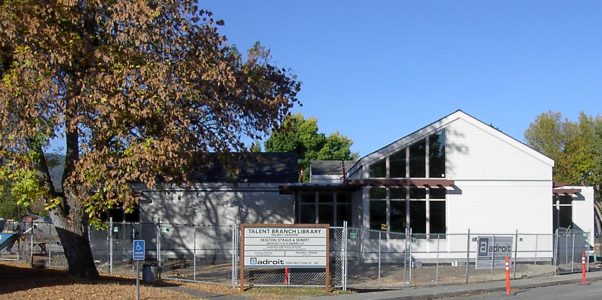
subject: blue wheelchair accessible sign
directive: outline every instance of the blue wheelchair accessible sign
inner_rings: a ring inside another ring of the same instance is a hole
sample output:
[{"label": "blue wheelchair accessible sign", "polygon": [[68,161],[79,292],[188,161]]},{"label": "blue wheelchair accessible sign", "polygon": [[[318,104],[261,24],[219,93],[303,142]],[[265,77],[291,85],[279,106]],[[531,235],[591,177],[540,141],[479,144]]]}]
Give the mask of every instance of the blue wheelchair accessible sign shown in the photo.
[{"label": "blue wheelchair accessible sign", "polygon": [[133,260],[137,261],[141,260],[145,260],[145,240],[134,240],[133,243]]}]

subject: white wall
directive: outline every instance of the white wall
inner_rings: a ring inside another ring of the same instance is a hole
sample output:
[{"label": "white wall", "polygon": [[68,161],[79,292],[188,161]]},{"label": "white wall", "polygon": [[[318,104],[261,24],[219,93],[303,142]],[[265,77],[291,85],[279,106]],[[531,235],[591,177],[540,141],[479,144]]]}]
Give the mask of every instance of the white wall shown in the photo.
[{"label": "white wall", "polygon": [[[523,145],[516,147],[517,142],[508,137],[502,137],[499,133],[495,135],[478,127],[464,119],[458,119],[446,126],[446,158],[447,162],[446,169],[448,179],[457,180],[493,180],[498,181],[503,180],[552,181],[552,166],[541,160],[535,151]],[[551,194],[550,190],[547,196]]]},{"label": "white wall", "polygon": [[593,187],[577,186],[566,186],[562,188],[573,189],[581,189],[581,193],[572,196],[572,221],[575,227],[585,232],[589,232],[589,242],[592,246],[594,243],[594,191]]},{"label": "white wall", "polygon": [[518,229],[519,233],[544,234],[552,234],[553,229],[552,218],[552,183],[543,181],[478,181],[456,181],[457,190],[452,191],[448,194],[446,206],[447,212],[447,233],[463,233],[470,229],[472,233],[495,234],[513,234]]}]

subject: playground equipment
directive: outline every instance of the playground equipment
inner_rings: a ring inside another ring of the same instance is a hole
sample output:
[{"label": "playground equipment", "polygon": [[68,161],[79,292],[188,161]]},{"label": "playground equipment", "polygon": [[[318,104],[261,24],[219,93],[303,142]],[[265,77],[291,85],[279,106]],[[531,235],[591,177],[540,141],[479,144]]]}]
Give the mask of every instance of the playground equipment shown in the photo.
[{"label": "playground equipment", "polygon": [[14,232],[10,233],[0,233],[0,251],[4,250],[6,247],[10,246],[14,243],[18,236],[18,233]]}]

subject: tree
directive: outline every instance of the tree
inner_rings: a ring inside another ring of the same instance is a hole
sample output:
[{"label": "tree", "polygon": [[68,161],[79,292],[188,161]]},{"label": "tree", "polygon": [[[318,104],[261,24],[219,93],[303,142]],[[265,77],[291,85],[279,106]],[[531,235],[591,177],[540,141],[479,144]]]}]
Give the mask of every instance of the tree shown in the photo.
[{"label": "tree", "polygon": [[553,176],[555,181],[573,185],[590,185],[595,187],[597,201],[595,201],[596,222],[598,231],[602,233],[602,204],[600,200],[602,195],[601,187],[602,179],[602,116],[591,117],[581,111],[577,123],[564,119],[561,113],[547,112],[538,116],[525,132],[526,141],[530,146],[554,159],[555,163]]},{"label": "tree", "polygon": [[[34,174],[40,189],[45,194],[46,206],[64,248],[70,273],[77,276],[94,278],[98,277],[87,238],[88,224],[99,224],[101,214],[116,206],[123,206],[127,212],[132,210],[139,198],[131,183],[136,182],[152,187],[161,182],[187,183],[192,162],[206,161],[208,152],[246,151],[243,140],[261,138],[283,120],[297,100],[300,85],[289,71],[273,65],[268,51],[256,43],[244,58],[217,30],[224,22],[214,20],[211,12],[198,8],[194,1],[103,1],[99,0],[61,1],[9,1],[0,1],[0,148],[14,170],[22,170],[24,174]],[[54,189],[48,170],[48,160],[44,153],[52,139],[64,140],[65,171],[59,181],[60,189]]]},{"label": "tree", "polygon": [[295,152],[299,157],[299,168],[304,171],[304,180],[308,179],[308,169],[312,160],[346,160],[357,159],[357,154],[351,152],[350,148],[353,143],[350,139],[337,132],[327,136],[319,131],[316,118],[311,118],[305,119],[302,114],[298,113],[286,117],[281,126],[273,131],[269,138],[265,143],[265,149],[269,152]]}]

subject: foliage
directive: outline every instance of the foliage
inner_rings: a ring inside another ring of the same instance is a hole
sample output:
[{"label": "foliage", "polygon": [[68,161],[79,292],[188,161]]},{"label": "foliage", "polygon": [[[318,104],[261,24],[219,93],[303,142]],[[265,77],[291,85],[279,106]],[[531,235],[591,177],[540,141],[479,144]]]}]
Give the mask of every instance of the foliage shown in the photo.
[{"label": "foliage", "polygon": [[[45,198],[52,219],[57,227],[71,233],[60,236],[65,249],[77,254],[78,248],[66,246],[63,236],[70,236],[81,243],[85,242],[85,225],[98,222],[100,215],[112,207],[123,205],[128,211],[137,203],[138,197],[131,184],[136,182],[151,188],[160,182],[176,181],[186,182],[192,169],[190,164],[202,162],[207,157],[202,153],[215,152],[245,151],[244,138],[258,139],[268,134],[273,127],[280,123],[298,101],[296,97],[300,85],[289,71],[272,65],[269,51],[257,44],[244,57],[217,31],[222,20],[214,20],[211,12],[198,8],[195,1],[186,0],[148,1],[36,1],[0,1],[0,147],[26,184],[19,187],[22,192]],[[65,140],[65,166],[59,189],[55,190],[48,171],[48,163],[42,152],[52,139]],[[78,266],[66,251],[71,270]],[[95,272],[88,270],[77,275],[93,277]]]},{"label": "foliage", "polygon": [[[39,184],[40,180],[36,171],[28,168],[20,168],[13,161],[9,161],[0,165],[0,217],[19,219],[28,211],[40,215],[46,215],[44,208],[46,202],[47,192],[43,186]],[[32,155],[23,157],[26,159],[32,159]]]},{"label": "foliage", "polygon": [[357,154],[351,152],[350,148],[353,142],[347,137],[337,132],[327,136],[319,131],[316,118],[311,118],[305,119],[302,114],[298,113],[286,117],[284,121],[280,127],[272,132],[269,138],[265,143],[265,149],[269,152],[295,152],[299,157],[299,162],[300,168],[304,170],[305,178],[307,179],[309,172],[307,173],[311,160],[346,160],[357,159]]},{"label": "foliage", "polygon": [[526,142],[535,149],[549,156],[555,161],[554,176],[554,181],[575,185],[599,185],[602,180],[602,116],[591,117],[582,112],[576,123],[562,117],[562,113],[548,112],[538,116],[525,132]]}]

